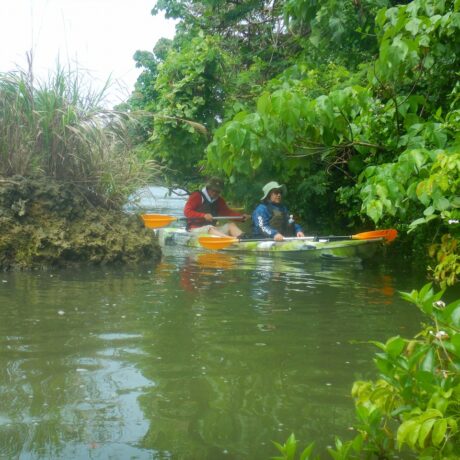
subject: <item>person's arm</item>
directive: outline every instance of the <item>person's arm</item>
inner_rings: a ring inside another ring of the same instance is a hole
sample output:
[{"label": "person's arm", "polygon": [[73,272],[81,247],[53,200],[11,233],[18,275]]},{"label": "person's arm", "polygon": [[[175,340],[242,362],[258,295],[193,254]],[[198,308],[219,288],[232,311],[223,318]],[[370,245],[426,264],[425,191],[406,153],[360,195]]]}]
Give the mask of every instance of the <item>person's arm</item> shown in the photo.
[{"label": "person's arm", "polygon": [[295,228],[296,236],[299,238],[301,238],[305,236],[304,234],[301,226],[297,224],[295,224]]},{"label": "person's arm", "polygon": [[253,223],[254,225],[262,236],[266,236],[272,238],[277,234],[278,234],[277,230],[273,229],[269,224],[270,219],[270,215],[267,207],[263,205],[258,205],[253,214]]}]

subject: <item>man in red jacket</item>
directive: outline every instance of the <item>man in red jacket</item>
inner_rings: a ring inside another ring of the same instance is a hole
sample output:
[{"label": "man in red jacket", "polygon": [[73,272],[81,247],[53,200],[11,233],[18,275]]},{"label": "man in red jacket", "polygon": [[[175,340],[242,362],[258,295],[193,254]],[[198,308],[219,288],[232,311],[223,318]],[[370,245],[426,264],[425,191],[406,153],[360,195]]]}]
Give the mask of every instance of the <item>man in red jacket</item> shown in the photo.
[{"label": "man in red jacket", "polygon": [[247,219],[248,215],[239,213],[229,208],[225,201],[220,195],[223,188],[223,182],[221,178],[214,177],[208,180],[206,185],[202,190],[193,192],[186,203],[184,209],[184,214],[187,219],[187,230],[196,233],[202,233],[220,236],[227,236],[240,237],[243,233],[233,221],[220,226],[215,225],[216,221],[213,217],[225,216],[236,217],[243,221]]}]

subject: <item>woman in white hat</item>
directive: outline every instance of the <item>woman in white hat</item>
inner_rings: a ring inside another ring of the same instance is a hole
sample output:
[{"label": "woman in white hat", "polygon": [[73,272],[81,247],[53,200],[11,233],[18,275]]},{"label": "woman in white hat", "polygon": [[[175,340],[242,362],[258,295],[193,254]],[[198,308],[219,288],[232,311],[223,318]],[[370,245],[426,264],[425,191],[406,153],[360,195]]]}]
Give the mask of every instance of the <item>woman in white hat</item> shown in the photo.
[{"label": "woman in white hat", "polygon": [[275,181],[271,181],[263,187],[263,195],[260,203],[256,208],[252,215],[253,225],[253,235],[257,237],[273,238],[276,241],[281,241],[287,236],[292,236],[303,237],[304,235],[301,226],[295,223],[286,206],[282,202],[282,198],[286,193],[286,189],[285,185],[279,184]]}]

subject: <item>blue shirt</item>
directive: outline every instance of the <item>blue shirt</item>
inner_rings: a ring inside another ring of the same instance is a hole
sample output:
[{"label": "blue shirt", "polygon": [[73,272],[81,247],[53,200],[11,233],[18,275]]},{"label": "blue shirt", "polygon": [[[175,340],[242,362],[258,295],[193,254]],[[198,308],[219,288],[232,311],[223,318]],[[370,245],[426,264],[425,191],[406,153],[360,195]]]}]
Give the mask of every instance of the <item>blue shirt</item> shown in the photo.
[{"label": "blue shirt", "polygon": [[[273,215],[269,208],[265,203],[262,203],[257,206],[252,215],[253,228],[253,232],[254,236],[267,237],[273,238],[279,231],[275,229],[270,226],[270,221]],[[270,203],[274,208],[278,208],[280,212],[284,213],[285,215],[289,215],[289,212],[287,208],[284,204],[279,204]],[[302,231],[301,226],[295,223],[294,226],[296,234]]]}]

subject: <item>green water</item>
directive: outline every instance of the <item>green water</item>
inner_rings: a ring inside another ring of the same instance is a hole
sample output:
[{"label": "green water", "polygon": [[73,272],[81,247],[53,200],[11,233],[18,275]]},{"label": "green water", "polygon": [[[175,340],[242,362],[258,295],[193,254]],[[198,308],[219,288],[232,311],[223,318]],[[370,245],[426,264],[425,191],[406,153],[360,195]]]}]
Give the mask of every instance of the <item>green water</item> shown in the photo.
[{"label": "green water", "polygon": [[159,265],[133,270],[93,270],[0,274],[0,457],[4,459],[266,459],[276,454],[271,440],[283,442],[292,431],[305,444],[313,440],[322,448],[333,443],[335,433],[349,439],[354,410],[349,391],[354,380],[375,377],[371,346],[355,341],[382,340],[397,334],[408,337],[418,330],[419,317],[414,307],[398,299],[397,291],[421,287],[423,280],[381,265],[366,267],[354,264],[310,265],[280,260],[186,253],[168,255]]}]

